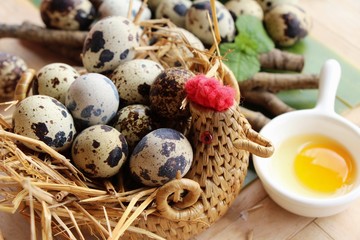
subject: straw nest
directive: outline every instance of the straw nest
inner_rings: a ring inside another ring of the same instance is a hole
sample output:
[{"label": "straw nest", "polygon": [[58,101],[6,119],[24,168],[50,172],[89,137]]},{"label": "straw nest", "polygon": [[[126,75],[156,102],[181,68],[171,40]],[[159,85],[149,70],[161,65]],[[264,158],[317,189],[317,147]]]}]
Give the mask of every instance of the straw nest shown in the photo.
[{"label": "straw nest", "polygon": [[[37,229],[41,226],[41,234],[43,239],[52,239],[56,236],[68,239],[88,239],[87,234],[94,235],[101,239],[118,239],[125,233],[136,233],[148,238],[163,239],[158,234],[151,232],[144,228],[133,226],[133,221],[159,215],[159,207],[156,197],[161,188],[133,188],[127,185],[126,174],[119,174],[115,179],[101,180],[89,179],[73,166],[68,156],[60,154],[49,147],[42,142],[12,133],[11,119],[0,116],[0,168],[3,173],[0,177],[0,192],[1,198],[0,211],[12,213],[20,212],[30,219],[32,239],[36,239]],[[216,43],[209,51],[202,51],[192,47],[171,22],[164,20],[151,20],[140,23],[143,28],[142,45],[138,50],[138,58],[148,58],[159,62],[166,68],[169,62],[177,61],[181,66],[189,69],[195,73],[203,73],[217,78],[234,87],[237,92],[237,103],[240,98],[239,88],[235,78],[222,62]],[[16,95],[18,99],[25,97],[31,80],[31,73],[26,73],[18,87]],[[179,190],[169,196],[169,201],[180,202],[185,200],[194,201],[194,199],[184,199],[182,194],[184,191]],[[34,152],[25,147],[23,143],[32,144],[42,149],[44,153]],[[193,187],[190,182],[186,191],[199,195],[197,186]],[[219,43],[219,37],[216,32],[217,25],[215,20],[214,40]],[[16,102],[4,103],[10,109]],[[154,44],[148,45],[149,40],[156,40]],[[191,224],[201,220],[187,220]],[[206,222],[202,228],[208,227]]]}]

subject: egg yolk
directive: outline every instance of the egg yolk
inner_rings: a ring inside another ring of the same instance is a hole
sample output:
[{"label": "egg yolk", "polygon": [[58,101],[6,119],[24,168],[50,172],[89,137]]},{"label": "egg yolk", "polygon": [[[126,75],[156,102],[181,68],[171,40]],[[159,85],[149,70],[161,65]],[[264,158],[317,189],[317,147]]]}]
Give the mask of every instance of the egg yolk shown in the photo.
[{"label": "egg yolk", "polygon": [[300,181],[309,188],[313,190],[325,193],[331,193],[336,191],[346,185],[351,183],[354,174],[352,157],[345,148],[335,142],[327,141],[329,142],[312,142],[302,145],[295,157],[295,172]]}]

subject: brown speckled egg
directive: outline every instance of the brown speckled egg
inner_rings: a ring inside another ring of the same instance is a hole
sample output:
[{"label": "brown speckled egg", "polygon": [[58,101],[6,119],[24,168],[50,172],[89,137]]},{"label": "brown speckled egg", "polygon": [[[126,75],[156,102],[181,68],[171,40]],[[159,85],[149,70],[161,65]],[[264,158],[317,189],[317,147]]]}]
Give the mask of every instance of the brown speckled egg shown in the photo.
[{"label": "brown speckled egg", "polygon": [[167,69],[159,75],[151,86],[150,91],[150,107],[155,113],[161,117],[166,118],[172,118],[172,119],[184,117],[189,116],[189,112],[188,108],[181,109],[182,103],[186,96],[186,93],[184,89],[185,82],[194,75],[191,71],[183,68],[172,67]]},{"label": "brown speckled egg", "polygon": [[23,59],[17,56],[10,54],[11,53],[0,52],[0,100],[3,101],[12,100],[14,96],[14,92],[17,84],[20,79],[23,72],[28,69],[27,65]]},{"label": "brown speckled egg", "polygon": [[97,178],[107,178],[113,176],[118,173],[121,167],[126,160],[128,153],[128,149],[126,141],[122,134],[114,128],[107,125],[95,125],[83,130],[75,139],[72,148],[71,155],[76,167],[85,173],[90,177]]},{"label": "brown speckled egg", "polygon": [[117,66],[126,61],[132,60],[135,56],[135,48],[139,46],[140,36],[140,29],[130,20],[121,16],[112,16],[103,19],[94,24],[88,33],[84,43],[82,54],[82,61],[84,66],[89,72],[104,73],[113,71]]},{"label": "brown speckled egg", "polygon": [[137,145],[133,151],[129,161],[130,170],[135,180],[147,186],[160,186],[171,180],[175,179],[178,171],[179,171],[182,177],[187,173],[191,165],[193,157],[193,151],[190,143],[184,135],[177,131],[169,128],[161,128],[153,131],[146,135]]},{"label": "brown speckled egg", "polygon": [[42,67],[37,73],[34,81],[33,88],[33,94],[36,95],[40,94],[41,95],[45,95],[53,97],[61,102],[65,105],[65,98],[68,90],[70,86],[80,74],[71,66],[67,64],[63,63],[52,63]]},{"label": "brown speckled egg", "polygon": [[159,74],[164,71],[164,68],[158,63],[154,61],[146,59],[135,59],[123,63],[118,66],[113,72],[111,78],[114,83],[117,87],[120,96],[120,100],[123,106],[131,104],[149,104],[149,97],[150,87],[153,83]]},{"label": "brown speckled egg", "polygon": [[114,127],[122,133],[126,139],[129,147],[129,149],[133,149],[140,140],[147,134],[153,130],[153,120],[151,116],[151,111],[149,107],[144,105],[138,104],[133,104],[135,105],[130,105],[123,108],[119,111],[119,116],[116,123]]},{"label": "brown speckled egg", "polygon": [[[33,95],[24,99],[17,104],[13,116],[14,133],[24,136],[43,141],[45,144],[58,151],[67,150],[71,145],[76,131],[74,125],[73,119],[71,115],[63,104],[57,100],[51,97],[43,95]],[[29,144],[24,144],[35,151],[40,151],[41,149]]]},{"label": "brown speckled egg", "polygon": [[44,0],[41,2],[40,9],[41,17],[45,25],[49,28],[59,29],[66,30],[87,30],[90,25],[94,20],[96,16],[96,11],[92,3],[88,0]]}]

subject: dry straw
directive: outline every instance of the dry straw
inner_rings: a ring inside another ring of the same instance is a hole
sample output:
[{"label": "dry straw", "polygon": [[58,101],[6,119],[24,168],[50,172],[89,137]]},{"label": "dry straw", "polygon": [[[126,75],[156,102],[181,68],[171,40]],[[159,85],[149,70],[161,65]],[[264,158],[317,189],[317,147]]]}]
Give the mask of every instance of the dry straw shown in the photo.
[{"label": "dry straw", "polygon": [[[115,180],[99,180],[89,179],[74,167],[68,157],[53,150],[42,142],[12,133],[11,120],[0,116],[0,168],[3,173],[0,177],[0,211],[11,213],[19,212],[30,219],[31,231],[31,239],[36,239],[40,234],[43,239],[63,238],[68,239],[89,239],[90,234],[100,239],[188,239],[205,230],[226,212],[240,190],[248,168],[249,151],[266,157],[272,153],[272,145],[253,131],[238,106],[240,95],[239,87],[232,73],[222,62],[218,49],[219,35],[216,17],[214,23],[214,46],[208,51],[202,51],[191,46],[184,36],[169,20],[151,20],[138,23],[143,27],[142,44],[138,49],[138,58],[147,58],[159,62],[165,67],[171,67],[171,63],[176,63],[196,73],[202,73],[215,77],[236,90],[237,96],[234,105],[228,111],[218,112],[203,108],[193,103],[188,103],[192,114],[190,139],[194,147],[194,163],[188,175],[183,178],[178,178],[158,188],[132,187],[127,185],[127,174],[121,172]],[[17,99],[20,100],[26,96],[34,71],[28,71],[18,86]],[[206,145],[199,141],[199,134],[207,130],[212,134],[213,140],[211,144]],[[44,153],[34,152],[23,146],[24,143],[35,145],[42,149]],[[214,14],[215,12],[215,2],[211,1]],[[5,103],[10,105],[15,103]],[[150,40],[153,44],[149,45]]]}]

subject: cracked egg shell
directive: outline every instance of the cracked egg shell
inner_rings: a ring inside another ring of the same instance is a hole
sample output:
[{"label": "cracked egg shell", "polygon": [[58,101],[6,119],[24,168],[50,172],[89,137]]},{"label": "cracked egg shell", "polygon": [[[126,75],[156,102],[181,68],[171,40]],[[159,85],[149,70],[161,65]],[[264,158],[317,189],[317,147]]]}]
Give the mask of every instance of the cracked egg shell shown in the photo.
[{"label": "cracked egg shell", "polygon": [[106,124],[115,117],[119,106],[119,95],[116,87],[110,79],[104,75],[96,73],[87,73],[77,78],[70,86],[66,95],[65,104],[71,113],[77,128],[81,129],[98,124]]},{"label": "cracked egg shell", "polygon": [[196,75],[189,70],[184,68],[176,67],[172,67],[164,70],[155,80],[150,89],[150,107],[152,111],[159,116],[165,118],[169,119],[173,119],[185,117],[188,117],[190,113],[188,107],[181,109],[182,103],[186,96],[184,86],[187,80]]},{"label": "cracked egg shell", "polygon": [[293,45],[299,41],[307,36],[311,28],[312,22],[310,17],[300,6],[292,4],[287,4],[283,3],[275,6],[266,13],[264,17],[264,24],[267,32],[271,38],[278,47],[288,47]]},{"label": "cracked egg shell", "polygon": [[11,53],[0,52],[0,100],[3,101],[12,100],[14,96],[14,92],[17,84],[20,79],[22,74],[28,69],[27,65],[23,59],[18,56],[10,54]]},{"label": "cracked egg shell", "polygon": [[113,176],[118,173],[121,167],[127,159],[128,151],[127,143],[124,136],[119,131],[112,127],[107,125],[95,125],[85,129],[77,135],[72,146],[71,155],[76,167],[85,173],[90,177],[97,178],[107,178]]},{"label": "cracked egg shell", "polygon": [[[209,0],[198,0],[193,2],[186,14],[185,19],[185,28],[191,32],[195,35],[205,44],[210,45],[214,43],[214,38],[211,30],[212,26],[208,19],[208,13],[210,14],[210,18],[212,18],[212,14],[211,5]],[[233,18],[228,9],[219,1],[215,1],[217,20],[218,18],[219,33],[223,42],[231,42],[234,40],[236,32],[235,25]]]},{"label": "cracked egg shell", "polygon": [[117,67],[112,73],[111,78],[114,83],[117,87],[120,97],[121,101],[123,105],[136,104],[149,104],[149,97],[150,87],[153,83],[158,75],[164,71],[164,68],[158,63],[154,61],[146,59],[136,59],[125,62]]},{"label": "cracked egg shell", "polygon": [[43,21],[47,28],[59,29],[66,30],[87,30],[91,24],[95,19],[96,15],[96,11],[94,7],[90,1],[86,0],[43,0],[40,5],[40,14]]},{"label": "cracked egg shell", "polygon": [[112,16],[103,19],[94,24],[88,33],[84,42],[82,54],[82,59],[83,65],[88,72],[104,73],[113,71],[117,66],[126,61],[131,60],[135,57],[135,48],[139,46],[140,38],[140,30],[133,22],[125,17],[119,16]]},{"label": "cracked egg shell", "polygon": [[[14,132],[17,134],[41,141],[50,147],[57,151],[62,151],[68,149],[71,145],[76,132],[72,116],[71,115],[63,104],[57,100],[51,97],[43,95],[33,95],[24,99],[17,104],[13,116],[13,120]],[[36,151],[40,151],[42,150],[33,145],[24,143],[28,147]]]},{"label": "cracked egg shell", "polygon": [[184,176],[189,170],[191,166],[193,158],[193,151],[190,143],[184,135],[177,131],[169,128],[159,128],[149,133],[138,143],[133,151],[129,161],[130,169],[132,175],[135,180],[147,186],[160,186],[176,178],[177,171],[180,171],[181,176]]},{"label": "cracked egg shell", "polygon": [[68,89],[70,86],[80,74],[71,66],[67,64],[63,63],[52,63],[44,66],[37,72],[36,77],[33,83],[33,95],[45,95],[53,97],[58,100],[65,105],[65,99]]},{"label": "cracked egg shell", "polygon": [[116,123],[115,123],[114,127],[123,134],[127,141],[129,149],[133,149],[140,140],[147,134],[153,130],[154,126],[153,120],[151,115],[151,111],[149,107],[145,105],[139,104],[133,104],[135,105],[130,105],[123,108],[119,111],[119,116]]}]

